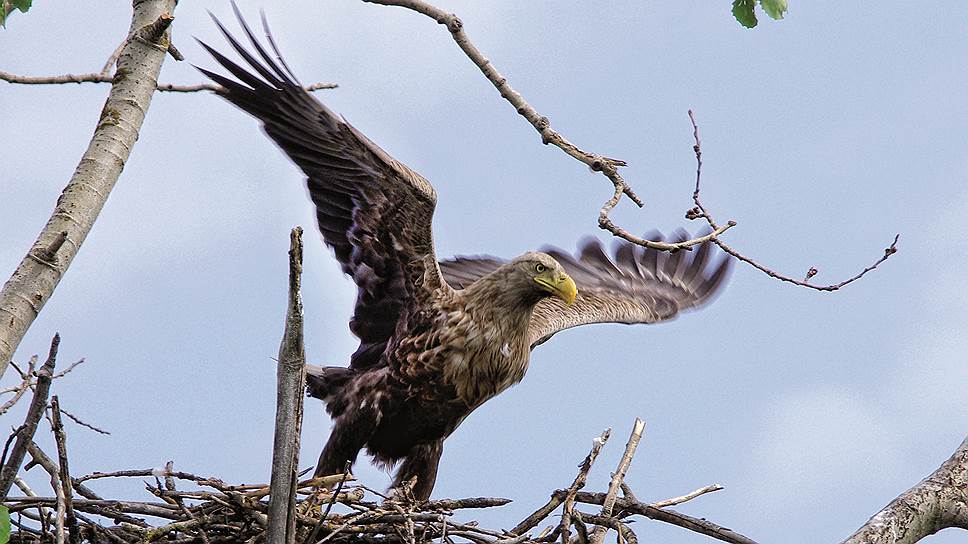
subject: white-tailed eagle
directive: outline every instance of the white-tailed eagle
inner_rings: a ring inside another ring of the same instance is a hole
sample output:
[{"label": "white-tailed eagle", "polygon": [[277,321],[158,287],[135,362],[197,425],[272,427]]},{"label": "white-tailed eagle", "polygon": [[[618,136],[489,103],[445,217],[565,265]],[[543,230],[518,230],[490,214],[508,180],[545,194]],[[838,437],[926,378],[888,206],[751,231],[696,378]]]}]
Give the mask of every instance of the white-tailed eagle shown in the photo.
[{"label": "white-tailed eagle", "polygon": [[222,87],[218,94],[262,122],[265,131],[306,175],[322,238],[359,289],[350,329],[361,340],[347,367],[308,368],[308,394],[323,400],[335,425],[316,466],[315,475],[337,474],[365,448],[375,460],[388,466],[399,463],[394,486],[416,479],[412,491],[418,500],[430,497],[444,441],[475,408],[524,378],[531,350],[561,330],[589,323],[653,323],[673,318],[682,310],[703,304],[721,287],[730,267],[728,259],[711,259],[712,246],[668,254],[621,242],[610,257],[597,241],[585,242],[576,256],[551,248],[506,260],[486,256],[460,257],[440,262],[435,254],[431,224],[437,197],[430,182],[392,157],[302,88],[269,36],[272,56],[238,17],[254,51],[248,50],[215,21],[248,68],[244,68],[203,43],[204,48],[236,79],[201,70]]}]

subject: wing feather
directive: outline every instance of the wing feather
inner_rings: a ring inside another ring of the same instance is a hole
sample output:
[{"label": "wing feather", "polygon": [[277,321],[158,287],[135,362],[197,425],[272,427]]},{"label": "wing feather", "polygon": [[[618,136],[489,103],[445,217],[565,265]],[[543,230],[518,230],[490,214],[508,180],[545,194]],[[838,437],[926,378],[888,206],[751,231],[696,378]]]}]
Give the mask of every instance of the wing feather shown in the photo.
[{"label": "wing feather", "polygon": [[247,49],[214,17],[217,26],[248,69],[203,43],[199,42],[235,80],[200,68],[202,72],[222,87],[218,94],[261,121],[268,136],[308,175],[307,186],[316,209],[318,226],[324,240],[334,251],[344,273],[351,277],[359,289],[350,329],[362,342],[350,361],[353,369],[377,365],[402,315],[431,303],[441,289],[449,289],[440,273],[434,253],[431,223],[437,195],[428,181],[395,159],[304,90],[287,66],[270,34],[266,31],[275,58],[262,46],[233,4],[240,23],[255,53]]},{"label": "wing feather", "polygon": [[[578,298],[569,306],[554,298],[543,299],[535,308],[529,327],[529,339],[532,349],[562,330],[586,324],[611,322],[628,324],[657,322],[672,319],[682,310],[697,307],[708,301],[722,285],[729,272],[731,261],[725,257],[711,264],[712,244],[703,244],[693,252],[683,251],[671,254],[642,247],[620,240],[610,256],[597,239],[589,238],[580,242],[577,256],[554,247],[541,248],[562,265],[578,286]],[[456,257],[440,263],[440,267],[446,281],[456,288],[463,288],[495,269],[506,261],[490,256]],[[683,232],[674,234],[672,240],[684,240],[688,237]],[[661,235],[649,233],[650,239],[662,239]]]}]

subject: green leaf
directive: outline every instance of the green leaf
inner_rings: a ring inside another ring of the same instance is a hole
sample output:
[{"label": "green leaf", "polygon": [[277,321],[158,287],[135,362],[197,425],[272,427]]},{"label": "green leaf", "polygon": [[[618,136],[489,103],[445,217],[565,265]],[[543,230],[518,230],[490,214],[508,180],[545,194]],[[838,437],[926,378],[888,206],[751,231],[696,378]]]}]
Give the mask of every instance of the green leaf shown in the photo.
[{"label": "green leaf", "polygon": [[0,27],[5,28],[7,18],[16,9],[25,14],[30,8],[32,4],[32,0],[0,0]]},{"label": "green leaf", "polygon": [[6,506],[0,505],[0,544],[7,544],[9,541],[11,529],[10,517],[8,508]]},{"label": "green leaf", "polygon": [[757,24],[757,19],[754,12],[755,0],[734,0],[732,6],[732,13],[738,22],[743,26],[747,28],[754,28]]},{"label": "green leaf", "polygon": [[788,8],[788,4],[787,0],[760,0],[763,9],[772,19],[777,20],[783,19],[784,15]]}]

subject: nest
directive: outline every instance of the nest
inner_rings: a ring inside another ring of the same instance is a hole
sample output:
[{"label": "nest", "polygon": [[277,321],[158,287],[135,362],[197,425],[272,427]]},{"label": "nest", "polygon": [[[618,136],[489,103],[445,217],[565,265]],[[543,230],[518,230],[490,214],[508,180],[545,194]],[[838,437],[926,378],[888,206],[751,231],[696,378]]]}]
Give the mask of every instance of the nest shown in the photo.
[{"label": "nest", "polygon": [[[752,540],[710,522],[688,516],[669,508],[722,487],[708,486],[679,497],[652,503],[640,502],[623,480],[642,430],[638,422],[608,491],[596,493],[581,491],[597,455],[608,439],[609,431],[596,438],[572,485],[552,492],[549,501],[512,528],[484,528],[477,523],[456,521],[453,517],[461,511],[461,518],[473,517],[467,510],[498,507],[510,503],[511,499],[487,497],[414,501],[405,486],[390,497],[359,483],[348,473],[297,482],[293,524],[294,542],[316,544],[361,542],[418,544],[424,542],[490,544],[512,544],[561,542],[585,544],[601,542],[607,531],[615,531],[618,543],[635,544],[639,541],[631,523],[637,516],[674,524],[733,544],[755,544]],[[13,480],[25,496],[8,496],[4,502],[10,513],[10,543],[81,542],[102,543],[259,543],[268,541],[271,491],[267,484],[233,485],[216,478],[175,470],[171,462],[163,468],[98,472],[70,479],[70,487],[64,487],[61,466],[32,442],[26,448],[32,459],[24,468],[42,467],[50,476],[52,496],[39,496],[19,478]],[[141,478],[150,500],[140,501],[104,499],[89,486],[95,480]]]}]

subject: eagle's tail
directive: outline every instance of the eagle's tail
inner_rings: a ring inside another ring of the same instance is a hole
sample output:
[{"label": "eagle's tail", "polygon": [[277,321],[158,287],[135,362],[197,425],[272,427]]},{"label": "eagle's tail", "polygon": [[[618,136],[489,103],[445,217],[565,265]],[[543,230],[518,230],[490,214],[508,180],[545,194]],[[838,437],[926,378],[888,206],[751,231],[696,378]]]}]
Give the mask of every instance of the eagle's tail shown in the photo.
[{"label": "eagle's tail", "polygon": [[334,417],[343,411],[343,396],[338,393],[349,382],[353,374],[349,368],[341,367],[320,367],[312,365],[306,365],[306,385],[308,395],[322,400],[326,405],[327,411]]}]

